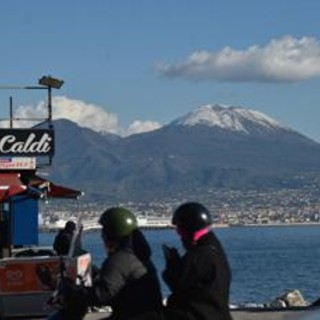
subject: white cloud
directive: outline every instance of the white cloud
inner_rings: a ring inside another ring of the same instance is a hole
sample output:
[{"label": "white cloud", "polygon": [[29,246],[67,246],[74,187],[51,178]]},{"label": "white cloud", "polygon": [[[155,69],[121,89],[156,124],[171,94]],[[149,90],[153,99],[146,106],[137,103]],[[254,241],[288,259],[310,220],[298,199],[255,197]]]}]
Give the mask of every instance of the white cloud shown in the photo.
[{"label": "white cloud", "polygon": [[80,100],[75,100],[64,97],[56,97],[53,102],[54,110],[54,118],[57,119],[62,118],[66,118],[77,123],[79,125],[83,127],[87,127],[99,132],[100,131],[114,133],[118,133],[119,129],[118,119],[117,115],[107,111],[103,108],[99,106],[92,104],[86,103]]},{"label": "white cloud", "polygon": [[157,69],[161,75],[171,78],[175,78],[180,77],[195,81],[247,82],[292,82],[305,80],[311,78],[320,76],[320,43],[317,39],[309,37],[304,37],[297,39],[290,36],[287,36],[280,39],[272,39],[266,46],[262,47],[256,45],[250,47],[243,51],[237,50],[227,47],[219,52],[214,53],[206,51],[198,51],[193,53],[184,61],[170,64],[165,62],[158,64]]},{"label": "white cloud", "polygon": [[161,127],[161,126],[158,122],[150,121],[144,121],[136,120],[132,123],[131,123],[127,130],[126,135],[128,135],[145,132],[152,131],[157,129]]},{"label": "white cloud", "polygon": [[[66,97],[55,97],[52,99],[53,113],[53,120],[63,118],[68,119],[76,123],[82,127],[86,127],[98,132],[106,132],[126,136],[135,133],[139,133],[153,130],[160,127],[160,124],[150,121],[144,121],[136,120],[126,129],[121,127],[119,124],[118,118],[116,114],[109,112],[100,106],[84,102],[80,100],[70,99]],[[16,110],[14,117],[18,118],[31,119],[29,118],[45,119],[48,115],[47,105],[44,101],[40,101],[37,106],[19,106]],[[16,121],[14,123],[14,127],[29,127],[34,125],[38,122]],[[2,127],[8,127],[9,123],[1,122]]]}]

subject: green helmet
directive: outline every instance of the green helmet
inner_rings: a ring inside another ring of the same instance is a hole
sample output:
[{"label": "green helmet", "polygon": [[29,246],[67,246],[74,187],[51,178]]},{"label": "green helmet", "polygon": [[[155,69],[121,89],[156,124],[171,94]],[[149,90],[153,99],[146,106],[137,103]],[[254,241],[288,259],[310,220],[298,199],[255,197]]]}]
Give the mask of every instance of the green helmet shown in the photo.
[{"label": "green helmet", "polygon": [[99,222],[102,226],[102,230],[107,239],[114,240],[119,240],[131,234],[134,230],[138,228],[138,224],[136,218],[133,213],[126,209],[121,207],[115,207],[106,210],[100,217]]}]

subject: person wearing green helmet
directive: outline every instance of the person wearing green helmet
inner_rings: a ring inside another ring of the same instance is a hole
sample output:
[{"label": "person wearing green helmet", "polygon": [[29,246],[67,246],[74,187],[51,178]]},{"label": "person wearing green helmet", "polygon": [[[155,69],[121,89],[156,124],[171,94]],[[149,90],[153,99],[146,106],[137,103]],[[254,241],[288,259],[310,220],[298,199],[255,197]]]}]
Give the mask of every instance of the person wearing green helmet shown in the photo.
[{"label": "person wearing green helmet", "polygon": [[119,207],[115,207],[107,210],[100,217],[99,222],[102,227],[101,234],[108,256],[102,265],[97,275],[93,280],[93,287],[89,289],[87,298],[89,305],[100,306],[109,305],[112,309],[112,314],[110,319],[124,320],[151,310],[160,310],[162,307],[162,301],[160,285],[155,267],[151,260],[151,249],[146,239],[140,230],[136,219],[133,213],[125,208]]}]

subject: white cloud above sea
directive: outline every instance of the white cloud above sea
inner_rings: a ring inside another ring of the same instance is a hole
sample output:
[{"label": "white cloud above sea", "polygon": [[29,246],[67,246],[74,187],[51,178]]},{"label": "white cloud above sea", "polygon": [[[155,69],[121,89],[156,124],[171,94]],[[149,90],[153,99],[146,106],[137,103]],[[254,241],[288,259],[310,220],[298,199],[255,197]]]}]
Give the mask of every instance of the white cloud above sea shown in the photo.
[{"label": "white cloud above sea", "polygon": [[[62,96],[57,96],[52,99],[53,111],[53,119],[68,119],[76,123],[82,127],[86,127],[98,132],[104,132],[111,133],[123,136],[150,131],[157,129],[162,126],[159,123],[152,121],[135,120],[126,128],[121,127],[119,123],[118,116],[115,114],[107,111],[100,106],[84,102],[80,100],[72,99]],[[27,119],[34,118],[46,118],[48,114],[47,106],[46,102],[42,101],[35,106],[27,105],[29,106],[19,106],[16,110],[14,117]],[[29,127],[35,124],[30,122],[22,121],[16,121],[13,127]],[[8,123],[2,123],[2,127],[8,127]]]},{"label": "white cloud above sea", "polygon": [[249,47],[245,50],[236,50],[230,47],[225,47],[220,52],[197,51],[189,55],[185,60],[175,63],[162,62],[157,65],[157,69],[160,75],[170,78],[184,78],[193,81],[241,82],[296,82],[316,77],[320,77],[320,42],[316,38],[310,37],[303,37],[299,39],[290,36],[286,36],[279,39],[273,39],[264,46],[254,45]]}]

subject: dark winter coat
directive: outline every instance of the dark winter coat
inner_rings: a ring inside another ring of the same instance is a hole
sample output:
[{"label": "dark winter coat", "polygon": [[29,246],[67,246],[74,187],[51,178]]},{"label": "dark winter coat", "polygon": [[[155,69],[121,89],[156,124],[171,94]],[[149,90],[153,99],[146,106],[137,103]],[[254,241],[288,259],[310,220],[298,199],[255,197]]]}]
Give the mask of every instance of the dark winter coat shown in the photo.
[{"label": "dark winter coat", "polygon": [[164,314],[166,319],[203,320],[230,320],[231,316],[228,308],[229,290],[231,279],[231,271],[224,251],[219,241],[211,231],[198,240],[197,244],[188,250],[176,265],[170,266],[164,271],[164,278],[173,293],[168,297],[167,303],[168,307]]},{"label": "dark winter coat", "polygon": [[67,255],[69,251],[72,240],[73,234],[64,229],[61,229],[55,238],[53,246],[54,249],[58,255]]},{"label": "dark winter coat", "polygon": [[134,238],[128,238],[119,246],[117,250],[108,257],[104,262],[100,271],[94,281],[90,297],[90,305],[110,305],[113,311],[112,318],[119,319],[127,319],[145,312],[153,310],[160,310],[162,302],[159,282],[156,271],[150,259],[150,250],[142,234],[138,231]]}]

